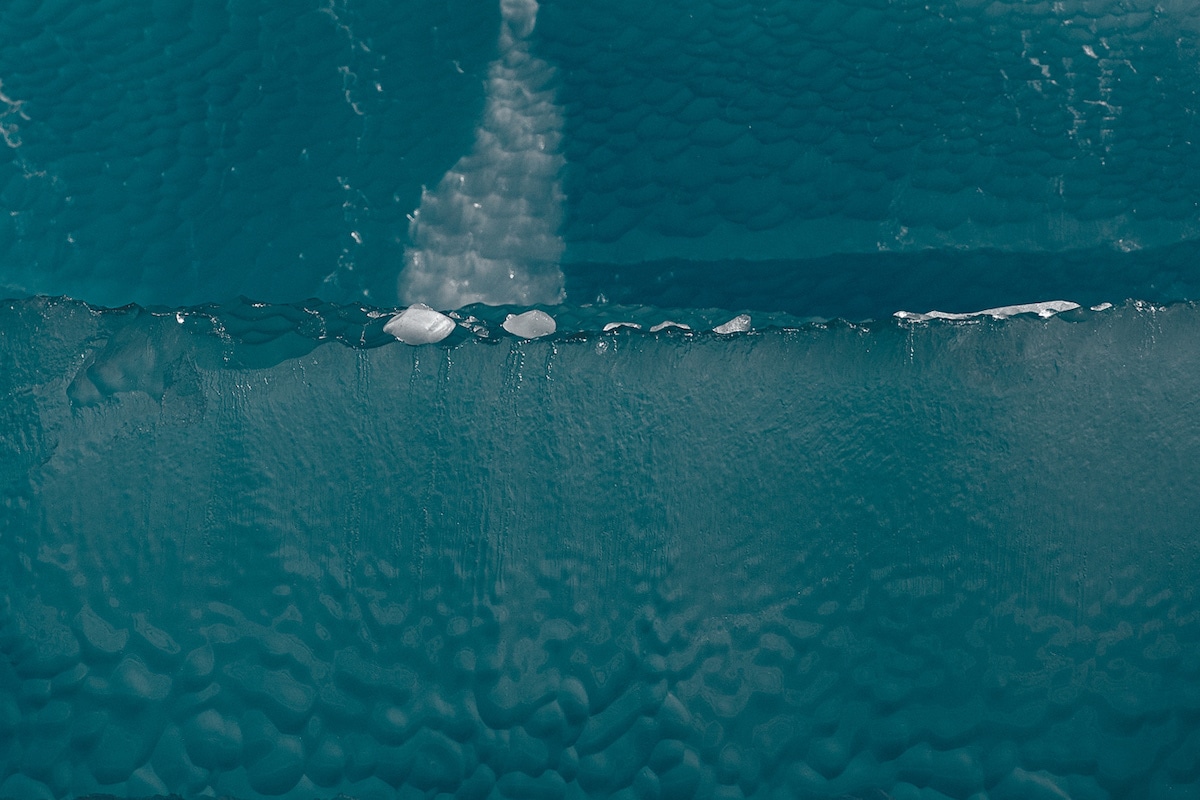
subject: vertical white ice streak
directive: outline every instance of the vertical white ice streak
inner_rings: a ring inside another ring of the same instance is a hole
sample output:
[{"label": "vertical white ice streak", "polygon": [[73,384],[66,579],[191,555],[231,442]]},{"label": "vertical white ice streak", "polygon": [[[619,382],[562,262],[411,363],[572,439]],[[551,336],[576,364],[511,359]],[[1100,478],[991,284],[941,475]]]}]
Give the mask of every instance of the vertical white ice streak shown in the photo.
[{"label": "vertical white ice streak", "polygon": [[419,207],[410,218],[410,241],[399,283],[399,295],[405,303],[422,302],[444,310],[478,302],[496,304],[560,303],[564,297],[563,276],[558,264],[565,245],[558,234],[564,203],[560,174],[565,161],[560,151],[563,124],[561,111],[556,102],[553,67],[530,54],[529,38],[536,22],[537,0],[502,0],[498,58],[489,68],[485,109],[471,153],[461,158],[432,191],[424,190]]}]

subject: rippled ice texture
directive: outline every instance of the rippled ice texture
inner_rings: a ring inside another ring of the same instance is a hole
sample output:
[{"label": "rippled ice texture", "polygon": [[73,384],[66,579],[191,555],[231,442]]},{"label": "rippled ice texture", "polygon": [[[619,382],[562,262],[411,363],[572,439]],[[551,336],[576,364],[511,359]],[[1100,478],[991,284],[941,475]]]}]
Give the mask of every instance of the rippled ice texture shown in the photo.
[{"label": "rippled ice texture", "polygon": [[[1200,691],[1198,317],[1198,296],[1197,5],[1188,2],[783,0],[765,3],[320,0],[313,4],[6,0],[0,7],[0,295],[0,343],[0,798],[187,796],[412,798],[1171,798],[1200,796]],[[1059,299],[1054,317],[961,314]],[[384,312],[404,299],[448,308],[485,300],[447,315]]]},{"label": "rippled ice texture", "polygon": [[1121,308],[1073,316],[817,326],[733,335],[620,331],[547,340],[468,340],[455,347],[390,345],[364,349],[330,341],[291,355],[266,342],[282,336],[269,316],[232,339],[190,317],[130,311],[96,314],[78,303],[30,301],[0,311],[0,425],[0,798],[213,793],[247,797],[420,797],[1171,798],[1200,792],[1200,550],[1196,541],[1200,314],[1193,306]]}]

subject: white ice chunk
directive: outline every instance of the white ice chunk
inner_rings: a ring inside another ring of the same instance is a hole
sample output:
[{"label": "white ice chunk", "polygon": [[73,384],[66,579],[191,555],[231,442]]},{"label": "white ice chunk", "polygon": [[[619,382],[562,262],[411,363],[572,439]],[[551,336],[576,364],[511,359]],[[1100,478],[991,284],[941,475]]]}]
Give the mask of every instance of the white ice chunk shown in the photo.
[{"label": "white ice chunk", "polygon": [[690,326],[669,320],[668,320],[651,327],[650,332],[656,332],[670,328],[674,328],[686,331],[691,330]]},{"label": "white ice chunk", "polygon": [[986,316],[1001,319],[1021,314],[1034,313],[1043,318],[1047,318],[1055,314],[1079,308],[1079,304],[1069,301],[1060,300],[1000,307],[965,313],[953,313],[937,311],[931,311],[923,314],[914,312],[900,311],[893,314],[896,318],[920,322],[936,319],[953,320],[966,320]]},{"label": "white ice chunk", "polygon": [[508,314],[501,326],[510,333],[527,339],[531,339],[553,334],[556,330],[556,322],[550,315],[540,310],[535,309],[516,315]]},{"label": "white ice chunk", "polygon": [[639,324],[630,322],[611,322],[604,325],[603,332],[607,332],[625,327],[639,330],[643,327]]},{"label": "white ice chunk", "polygon": [[751,317],[746,314],[742,314],[725,323],[715,327],[713,331],[720,334],[728,334],[742,332],[748,332],[751,328]]},{"label": "white ice chunk", "polygon": [[421,303],[416,303],[391,318],[384,326],[384,331],[406,344],[415,345],[435,343],[445,339],[455,329],[455,322],[450,318]]},{"label": "white ice chunk", "polygon": [[1097,305],[1091,306],[1091,310],[1097,312],[1108,310],[1113,308],[1113,304],[1108,302],[1104,302]]}]

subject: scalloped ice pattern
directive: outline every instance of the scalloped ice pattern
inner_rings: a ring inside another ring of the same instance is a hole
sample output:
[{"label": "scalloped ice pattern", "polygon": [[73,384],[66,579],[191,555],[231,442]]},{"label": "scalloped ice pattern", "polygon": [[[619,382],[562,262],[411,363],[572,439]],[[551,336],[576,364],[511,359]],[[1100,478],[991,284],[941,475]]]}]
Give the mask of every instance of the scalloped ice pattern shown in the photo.
[{"label": "scalloped ice pattern", "polygon": [[[1200,6],[1174,0],[657,2],[319,0],[303,8],[260,0],[215,3],[10,0],[0,4],[0,298],[0,360],[0,800],[176,797],[521,800],[1192,798],[1200,796],[1200,466],[1200,307],[1197,125]],[[415,342],[396,342],[398,303],[428,302]]]},{"label": "scalloped ice pattern", "polygon": [[0,309],[0,425],[0,798],[67,798],[83,796],[414,797],[1174,798],[1200,792],[1200,544],[1196,540],[1200,310],[1136,305],[1043,319],[810,325],[735,335],[619,332],[543,340],[466,340],[450,347],[362,346],[327,340],[273,359],[246,359],[259,340],[217,334],[173,313],[96,312],[77,302],[29,300]]}]

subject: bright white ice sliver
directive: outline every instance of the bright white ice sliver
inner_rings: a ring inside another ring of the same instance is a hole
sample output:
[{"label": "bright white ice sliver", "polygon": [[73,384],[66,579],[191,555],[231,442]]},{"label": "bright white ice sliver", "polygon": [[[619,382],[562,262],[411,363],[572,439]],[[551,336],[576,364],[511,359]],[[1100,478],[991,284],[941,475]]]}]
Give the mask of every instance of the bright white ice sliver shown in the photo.
[{"label": "bright white ice sliver", "polygon": [[751,317],[746,314],[742,314],[725,323],[715,327],[713,331],[720,334],[728,334],[742,332],[748,332],[751,328]]},{"label": "bright white ice sliver", "polygon": [[564,117],[556,101],[554,68],[531,54],[528,39],[534,27],[538,6],[535,0],[502,0],[498,58],[489,67],[484,115],[476,130],[473,150],[457,162],[432,191],[423,191],[419,208],[412,214],[409,229],[411,244],[405,251],[405,266],[399,280],[399,294],[405,302],[424,301],[441,308],[456,308],[478,302],[494,305],[560,303],[564,296],[563,276],[558,263],[565,247],[558,233],[565,203],[559,176],[565,161],[560,152]]},{"label": "bright white ice sliver", "polygon": [[669,319],[651,327],[650,332],[658,332],[665,329],[673,328],[688,331],[692,330],[689,325],[674,322]]},{"label": "bright white ice sliver", "polygon": [[1036,313],[1039,317],[1046,318],[1062,312],[1080,308],[1079,304],[1069,301],[1058,300],[1035,303],[1006,306],[965,313],[952,313],[937,311],[922,313],[899,311],[894,314],[896,318],[920,322],[936,319],[951,320],[965,320],[986,316],[1001,319],[1021,314]]},{"label": "bright white ice sliver", "polygon": [[641,325],[636,323],[628,322],[611,322],[605,324],[603,328],[603,332],[608,332],[622,328],[641,329]]},{"label": "bright white ice sliver", "polygon": [[412,345],[435,343],[445,339],[455,329],[455,322],[450,318],[421,303],[416,303],[393,317],[383,326],[385,331],[404,343]]},{"label": "bright white ice sliver", "polygon": [[502,326],[505,330],[514,335],[529,339],[537,338],[551,334],[556,331],[556,322],[550,315],[542,311],[535,309],[516,315],[508,314]]}]

